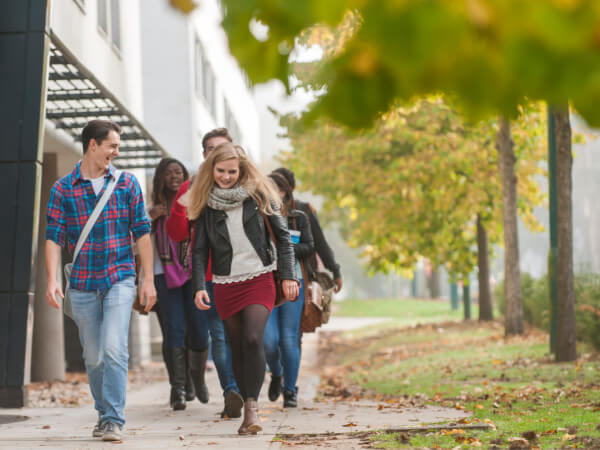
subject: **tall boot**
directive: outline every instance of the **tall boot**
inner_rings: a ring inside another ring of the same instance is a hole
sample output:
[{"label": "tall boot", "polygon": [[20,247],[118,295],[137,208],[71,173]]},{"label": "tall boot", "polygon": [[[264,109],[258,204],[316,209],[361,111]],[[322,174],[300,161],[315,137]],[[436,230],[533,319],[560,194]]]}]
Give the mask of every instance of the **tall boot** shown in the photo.
[{"label": "tall boot", "polygon": [[208,403],[209,399],[209,395],[208,388],[205,382],[205,371],[208,354],[208,349],[200,352],[188,350],[188,356],[189,370],[195,390],[197,398],[203,403]]},{"label": "tall boot", "polygon": [[186,376],[185,351],[185,347],[180,347],[176,348],[165,348],[165,353],[170,363],[172,374],[171,387],[170,404],[173,410],[183,410],[186,408],[185,389]]},{"label": "tall boot", "polygon": [[256,434],[260,431],[262,431],[262,428],[258,414],[258,405],[257,401],[253,398],[249,397],[246,401],[244,407],[244,421],[242,427],[244,424],[248,434]]},{"label": "tall boot", "polygon": [[189,368],[189,364],[186,357],[186,372],[185,370],[186,376],[185,390],[186,394],[185,395],[186,401],[192,401],[194,400],[196,396],[193,382]]},{"label": "tall boot", "polygon": [[165,364],[168,374],[169,385],[170,385],[172,389],[174,381],[171,358],[169,354],[168,350],[163,340],[162,349],[162,353]]}]

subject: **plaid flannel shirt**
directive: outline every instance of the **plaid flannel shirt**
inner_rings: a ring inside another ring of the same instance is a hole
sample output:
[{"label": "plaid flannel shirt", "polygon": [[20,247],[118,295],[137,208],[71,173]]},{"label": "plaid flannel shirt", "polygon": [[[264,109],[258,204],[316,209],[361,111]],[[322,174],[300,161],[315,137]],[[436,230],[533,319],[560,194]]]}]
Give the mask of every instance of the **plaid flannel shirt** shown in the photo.
[{"label": "plaid flannel shirt", "polygon": [[[150,222],[145,212],[143,196],[138,182],[133,174],[123,171],[111,196],[84,243],[77,259],[73,265],[70,281],[70,288],[83,291],[107,291],[114,283],[135,275],[135,266],[131,239],[131,235],[135,240],[144,235],[150,233]],[[114,177],[114,169],[111,165],[105,176],[104,187],[97,197],[90,181],[82,178],[80,170],[81,160],[71,173],[58,180],[52,188],[46,215],[47,222],[46,239],[51,240],[62,247],[67,243],[69,251],[72,255],[78,239],[99,198],[103,194],[110,179]]]}]

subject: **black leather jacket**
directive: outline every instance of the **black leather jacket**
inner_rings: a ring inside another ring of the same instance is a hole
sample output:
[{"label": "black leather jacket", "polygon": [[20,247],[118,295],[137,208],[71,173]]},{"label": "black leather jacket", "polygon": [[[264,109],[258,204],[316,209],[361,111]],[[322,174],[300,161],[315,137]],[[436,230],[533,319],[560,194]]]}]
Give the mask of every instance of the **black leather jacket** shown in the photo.
[{"label": "black leather jacket", "polygon": [[[207,206],[195,222],[195,235],[192,256],[192,285],[195,292],[206,289],[205,274],[210,253],[212,274],[226,276],[231,273],[231,265],[233,253],[226,223],[227,216],[225,211],[217,210]],[[268,233],[262,214],[254,200],[250,197],[243,202],[242,218],[246,235],[256,251],[264,266],[270,265],[274,261]],[[275,215],[267,216],[276,240],[278,266],[281,279],[296,280],[294,253],[289,232],[284,218],[278,211]]]}]

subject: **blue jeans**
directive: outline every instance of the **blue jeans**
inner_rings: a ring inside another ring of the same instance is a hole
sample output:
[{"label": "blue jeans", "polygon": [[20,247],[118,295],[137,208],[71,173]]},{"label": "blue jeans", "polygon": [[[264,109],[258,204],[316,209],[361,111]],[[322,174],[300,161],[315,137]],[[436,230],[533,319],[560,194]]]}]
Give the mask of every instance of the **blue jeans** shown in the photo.
[{"label": "blue jeans", "polygon": [[186,345],[185,337],[187,330],[189,349],[195,351],[203,351],[207,349],[209,344],[209,338],[206,312],[198,309],[195,305],[190,280],[179,288],[168,289],[163,273],[154,277],[158,300],[159,312],[162,316],[164,345],[168,348],[180,348]]},{"label": "blue jeans", "polygon": [[207,321],[211,339],[211,348],[213,360],[216,368],[220,384],[224,395],[231,390],[239,391],[233,375],[232,366],[231,348],[227,340],[223,323],[218,315],[214,301],[213,282],[206,282],[206,288],[211,300],[211,308],[205,311],[207,316]]},{"label": "blue jeans", "polygon": [[292,302],[287,302],[273,310],[267,323],[263,339],[267,363],[273,376],[283,376],[284,381],[283,386],[284,391],[296,392],[296,385],[300,364],[299,330],[304,301],[304,285],[301,280],[299,300]]},{"label": "blue jeans", "polygon": [[134,278],[130,277],[114,284],[106,291],[80,291],[70,288],[69,293],[72,304],[73,317],[78,327],[91,392],[95,402],[95,407],[102,423],[111,422],[123,426],[125,422],[123,411],[125,406],[128,368],[128,334],[132,307],[135,294]]}]

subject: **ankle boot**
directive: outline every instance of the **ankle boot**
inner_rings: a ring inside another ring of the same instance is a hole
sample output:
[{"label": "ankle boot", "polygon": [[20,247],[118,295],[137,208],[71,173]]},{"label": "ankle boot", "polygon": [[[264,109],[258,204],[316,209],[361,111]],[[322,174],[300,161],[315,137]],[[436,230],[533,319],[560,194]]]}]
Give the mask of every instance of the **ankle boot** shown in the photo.
[{"label": "ankle boot", "polygon": [[170,406],[175,410],[183,410],[186,408],[185,389],[186,370],[185,359],[185,347],[180,347],[178,348],[165,348],[165,353],[171,367],[171,385]]},{"label": "ankle boot", "polygon": [[281,394],[282,388],[282,376],[277,376],[271,375],[271,379],[268,390],[268,396],[269,400],[273,402],[277,400]]},{"label": "ankle boot", "polygon": [[205,382],[205,372],[208,353],[208,348],[206,350],[199,352],[188,350],[188,356],[189,370],[192,380],[197,398],[203,403],[208,403],[209,399],[209,395],[208,388]]},{"label": "ankle boot", "polygon": [[291,407],[297,407],[297,393],[292,391],[287,391],[287,390],[283,392],[284,401],[283,404],[284,408]]},{"label": "ankle boot", "polygon": [[244,420],[248,433],[255,434],[260,431],[262,431],[262,428],[258,414],[258,405],[256,400],[252,398],[248,398],[244,406]]}]

